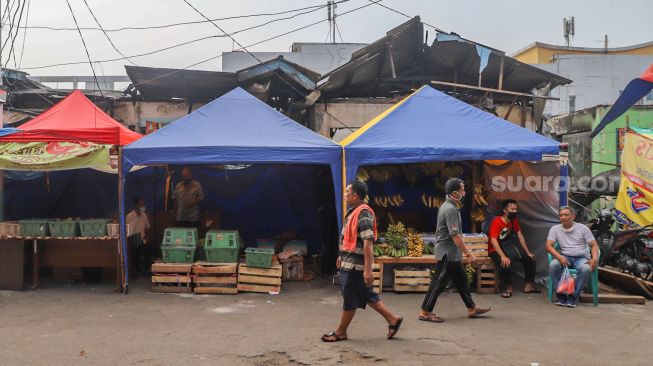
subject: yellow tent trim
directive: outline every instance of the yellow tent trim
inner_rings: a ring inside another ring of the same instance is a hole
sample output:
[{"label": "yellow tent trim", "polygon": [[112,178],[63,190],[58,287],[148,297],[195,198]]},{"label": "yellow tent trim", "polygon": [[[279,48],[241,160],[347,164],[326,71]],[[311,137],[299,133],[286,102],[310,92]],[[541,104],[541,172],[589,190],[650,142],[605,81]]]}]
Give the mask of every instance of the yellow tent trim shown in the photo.
[{"label": "yellow tent trim", "polygon": [[402,100],[386,110],[371,120],[347,137],[339,143],[343,146],[347,146],[372,127],[378,123],[400,106],[405,102],[410,99],[413,95],[426,86],[422,86],[422,87]]}]

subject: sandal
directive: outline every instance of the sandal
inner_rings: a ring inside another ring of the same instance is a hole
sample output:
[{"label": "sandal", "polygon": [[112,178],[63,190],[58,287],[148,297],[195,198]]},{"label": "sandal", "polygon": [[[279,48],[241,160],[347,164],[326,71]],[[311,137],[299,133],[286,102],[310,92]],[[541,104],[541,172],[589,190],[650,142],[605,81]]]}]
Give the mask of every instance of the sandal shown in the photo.
[{"label": "sandal", "polygon": [[473,312],[469,313],[468,312],[468,317],[471,318],[475,318],[490,311],[491,309],[492,308],[477,307],[475,308],[474,308]]},{"label": "sandal", "polygon": [[527,294],[538,294],[542,292],[540,289],[534,288],[536,289],[528,290],[529,291],[524,290],[523,292]]},{"label": "sandal", "polygon": [[423,321],[431,322],[440,323],[444,322],[444,319],[432,313],[426,316],[424,315],[419,315],[418,320]]},{"label": "sandal", "polygon": [[392,339],[397,333],[400,328],[402,323],[404,319],[403,317],[400,317],[394,325],[388,325],[388,328],[390,332],[387,336],[387,339]]},{"label": "sandal", "polygon": [[342,337],[337,335],[335,331],[332,331],[331,333],[325,334],[321,337],[322,342],[330,343],[342,341],[349,339],[346,336]]},{"label": "sandal", "polygon": [[512,296],[512,292],[511,292],[505,291],[507,292],[503,292],[500,296],[503,298],[510,298]]}]

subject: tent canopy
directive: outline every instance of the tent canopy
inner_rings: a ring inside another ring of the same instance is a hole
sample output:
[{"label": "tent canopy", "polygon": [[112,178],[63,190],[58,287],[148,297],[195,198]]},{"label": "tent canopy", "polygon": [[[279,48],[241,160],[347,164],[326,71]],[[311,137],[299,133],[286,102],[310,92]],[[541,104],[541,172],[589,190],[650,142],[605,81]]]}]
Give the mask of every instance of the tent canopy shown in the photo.
[{"label": "tent canopy", "polygon": [[355,179],[358,166],[365,165],[446,161],[499,159],[508,160],[542,160],[542,154],[559,154],[559,143],[481,110],[428,86],[424,86],[417,91],[379,115],[341,142],[345,149],[346,175],[348,181]]},{"label": "tent canopy", "polygon": [[139,139],[141,135],[129,129],[109,116],[94,104],[79,90],[75,90],[67,97],[52,107],[33,119],[19,127],[20,132],[0,137],[0,143],[5,142],[90,142],[100,144],[125,145]]}]

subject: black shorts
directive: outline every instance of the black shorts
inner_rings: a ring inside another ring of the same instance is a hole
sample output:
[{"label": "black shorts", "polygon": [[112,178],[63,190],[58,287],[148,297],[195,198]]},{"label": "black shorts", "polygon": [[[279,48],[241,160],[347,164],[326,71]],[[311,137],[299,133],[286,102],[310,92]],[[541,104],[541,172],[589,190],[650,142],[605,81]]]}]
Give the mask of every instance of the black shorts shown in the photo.
[{"label": "black shorts", "polygon": [[365,310],[367,303],[375,303],[381,300],[380,299],[379,295],[374,292],[373,287],[367,287],[364,282],[363,271],[353,270],[341,270],[340,275],[341,291],[343,298],[343,310],[347,311],[354,310],[360,308]]}]

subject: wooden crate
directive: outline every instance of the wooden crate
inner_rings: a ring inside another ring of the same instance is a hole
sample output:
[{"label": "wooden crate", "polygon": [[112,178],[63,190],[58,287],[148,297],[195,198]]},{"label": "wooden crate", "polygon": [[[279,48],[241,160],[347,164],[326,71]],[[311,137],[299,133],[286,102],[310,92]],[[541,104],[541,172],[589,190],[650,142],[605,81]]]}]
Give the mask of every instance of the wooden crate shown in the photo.
[{"label": "wooden crate", "polygon": [[198,262],[192,266],[194,290],[195,293],[202,294],[237,294],[238,290],[237,286],[238,280],[238,263],[214,263]]},{"label": "wooden crate", "polygon": [[382,290],[381,291],[380,270],[380,265],[378,264],[373,264],[373,274],[374,278],[373,287],[374,291],[378,294],[380,294]]},{"label": "wooden crate", "polygon": [[184,264],[162,263],[158,262],[152,264],[151,270],[152,274],[152,292],[167,293],[188,293],[192,292],[192,264]]},{"label": "wooden crate", "polygon": [[299,256],[295,256],[287,259],[281,259],[279,260],[282,266],[282,281],[304,281],[304,261],[303,257]]},{"label": "wooden crate", "polygon": [[282,266],[274,257],[273,260],[273,266],[270,268],[265,268],[251,267],[241,263],[238,269],[238,291],[249,292],[268,293],[272,292],[279,293],[281,290]]},{"label": "wooden crate", "polygon": [[487,264],[479,264],[477,267],[477,293],[494,293],[498,292],[497,279],[498,275],[496,267],[492,262]]},{"label": "wooden crate", "polygon": [[488,240],[487,236],[478,234],[463,234],[463,241],[468,249],[478,258],[488,257],[487,244],[488,246]]},{"label": "wooden crate", "polygon": [[428,291],[428,288],[431,281],[430,276],[430,272],[428,269],[422,270],[408,270],[394,269],[394,281],[393,288],[395,292],[420,292],[424,293]]}]

